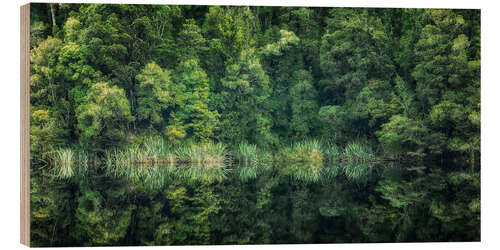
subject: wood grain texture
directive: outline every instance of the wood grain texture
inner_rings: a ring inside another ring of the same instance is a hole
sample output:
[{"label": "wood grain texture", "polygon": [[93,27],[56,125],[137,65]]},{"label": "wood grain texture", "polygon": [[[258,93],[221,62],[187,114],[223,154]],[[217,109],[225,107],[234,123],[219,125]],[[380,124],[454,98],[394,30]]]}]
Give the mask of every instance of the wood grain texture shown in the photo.
[{"label": "wood grain texture", "polygon": [[20,25],[20,56],[20,95],[21,107],[20,111],[21,117],[21,153],[20,157],[21,167],[21,179],[20,183],[21,187],[20,198],[21,203],[20,222],[20,243],[30,247],[30,140],[29,136],[30,130],[30,123],[29,119],[30,115],[29,78],[30,80],[29,69],[30,58],[29,54],[30,24],[30,4],[25,5],[21,6]]}]

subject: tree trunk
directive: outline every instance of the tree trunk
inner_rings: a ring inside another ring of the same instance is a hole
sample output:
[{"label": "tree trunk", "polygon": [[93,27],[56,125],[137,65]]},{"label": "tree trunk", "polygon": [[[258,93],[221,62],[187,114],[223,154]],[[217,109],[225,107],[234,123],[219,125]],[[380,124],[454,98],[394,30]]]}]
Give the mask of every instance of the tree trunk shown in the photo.
[{"label": "tree trunk", "polygon": [[56,27],[55,14],[55,9],[54,5],[56,4],[52,3],[50,5],[50,9],[51,13],[52,21],[53,28]]}]

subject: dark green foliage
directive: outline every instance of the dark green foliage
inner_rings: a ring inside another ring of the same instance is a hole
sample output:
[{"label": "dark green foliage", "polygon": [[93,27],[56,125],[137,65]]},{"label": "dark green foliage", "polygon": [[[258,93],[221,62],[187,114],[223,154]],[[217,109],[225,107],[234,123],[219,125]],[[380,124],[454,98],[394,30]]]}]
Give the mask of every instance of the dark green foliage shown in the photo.
[{"label": "dark green foliage", "polygon": [[[199,6],[99,4],[35,4],[31,6],[30,127],[32,175],[32,243],[37,246],[214,244],[426,241],[462,241],[479,240],[480,204],[479,194],[480,130],[480,79],[481,61],[480,14],[479,10],[323,8],[295,7]],[[426,162],[432,159],[459,159],[470,166],[435,166]],[[424,166],[391,166],[395,162],[425,162]]]},{"label": "dark green foliage", "polygon": [[[141,134],[144,129],[153,129],[174,142],[216,139],[236,145],[243,140],[265,146],[320,136],[341,144],[361,138],[388,143],[387,127],[403,116],[423,127],[423,137],[430,138],[418,146],[418,153],[458,153],[466,155],[479,150],[480,92],[480,57],[479,16],[477,11],[390,9],[307,8],[231,7],[214,6],[195,8],[188,6],[103,5],[39,4],[33,10],[33,47],[31,55],[31,96],[34,115],[34,150],[43,151],[50,147],[67,144],[78,138],[84,142],[98,135],[108,137],[93,145],[97,150],[124,140],[129,135]],[[130,122],[129,126],[117,128],[120,118],[86,114],[82,111],[97,103],[92,97],[96,85],[102,82],[128,100],[130,108],[122,105],[117,114]],[[50,7],[56,7],[56,32],[47,32],[51,24]],[[395,153],[396,144],[385,153]]]}]

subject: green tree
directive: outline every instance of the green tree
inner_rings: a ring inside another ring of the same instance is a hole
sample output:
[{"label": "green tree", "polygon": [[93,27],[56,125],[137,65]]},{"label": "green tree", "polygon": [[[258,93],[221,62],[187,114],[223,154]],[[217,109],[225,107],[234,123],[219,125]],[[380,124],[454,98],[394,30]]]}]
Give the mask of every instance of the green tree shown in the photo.
[{"label": "green tree", "polygon": [[397,115],[393,115],[388,123],[383,124],[381,130],[377,131],[378,138],[387,153],[398,154],[404,153],[408,155],[425,156],[425,150],[428,146],[429,140],[426,138],[429,136],[430,130],[424,126],[422,121],[415,121],[405,116]]},{"label": "green tree", "polygon": [[97,82],[89,90],[85,99],[84,103],[77,107],[76,114],[78,121],[78,128],[80,132],[80,138],[84,141],[99,147],[117,146],[125,137],[125,130],[128,126],[130,122],[135,118],[131,116],[130,105],[125,95],[124,90],[116,86],[111,86],[106,82]]},{"label": "green tree", "polygon": [[305,67],[298,46],[300,40],[294,33],[286,30],[269,29],[267,32],[271,37],[271,41],[262,47],[260,51],[263,57],[263,65],[269,77],[269,85],[273,87],[269,102],[272,111],[273,121],[273,132],[277,133],[284,141],[293,136],[290,124],[292,113],[290,93],[293,85],[301,80],[293,77],[301,70]]},{"label": "green tree", "polygon": [[271,128],[272,124],[269,105],[267,101],[272,91],[269,85],[269,79],[266,73],[263,69],[258,56],[252,47],[241,52],[237,62],[227,67],[225,76],[222,80],[222,84],[224,88],[221,94],[225,102],[225,105],[222,111],[221,126],[222,137],[227,140],[234,140],[236,141],[247,140],[253,143],[263,144],[267,144],[272,142]]},{"label": "green tree", "polygon": [[[188,59],[188,60],[181,62],[177,69],[177,79],[176,83],[177,87],[175,98],[181,98],[183,101],[178,107],[175,112],[175,117],[179,118],[186,127],[187,133],[195,138],[195,139],[204,141],[213,137],[214,133],[218,126],[218,111],[211,111],[208,106],[210,90],[207,76],[203,69],[199,65],[198,59]],[[175,124],[175,121],[171,122],[171,124]]]},{"label": "green tree", "polygon": [[216,6],[210,6],[205,16],[202,28],[202,35],[206,38],[208,50],[201,58],[202,66],[207,69],[207,73],[214,84],[214,91],[219,91],[221,87],[220,80],[224,77],[225,69],[228,65],[234,62],[238,57],[241,51],[255,42],[253,37],[258,25],[258,21],[248,7]]},{"label": "green tree", "polygon": [[311,73],[304,70],[302,70],[295,73],[293,78],[298,80],[290,89],[290,94],[292,115],[290,121],[290,128],[295,138],[300,139],[304,139],[309,136],[312,136],[318,121],[317,117],[318,111],[317,96],[317,92],[313,84],[313,79]]},{"label": "green tree", "polygon": [[[479,109],[479,87],[477,83],[479,76],[477,72],[479,61],[469,59],[468,54],[470,43],[469,38],[464,34],[465,20],[459,15],[450,10],[426,10],[423,14],[423,19],[426,24],[422,30],[420,37],[415,46],[416,64],[412,74],[416,82],[416,96],[419,101],[420,112],[427,118],[428,125],[435,131],[444,134],[447,139],[447,149],[451,151],[465,152],[479,148],[477,137],[479,130],[474,120]],[[467,134],[467,138],[462,136]]]},{"label": "green tree", "polygon": [[366,10],[343,9],[335,9],[330,12],[331,18],[327,20],[329,32],[322,37],[320,60],[320,65],[325,77],[320,83],[320,87],[323,105],[334,105],[339,106],[340,113],[345,113],[343,121],[349,124],[340,127],[350,129],[341,133],[344,141],[349,138],[368,135],[390,117],[391,109],[389,108],[391,83],[395,72],[389,48],[390,42],[389,36],[385,32],[380,19],[369,15]]},{"label": "green tree", "polygon": [[139,83],[137,93],[138,98],[137,99],[138,104],[137,111],[138,119],[147,121],[150,126],[155,126],[158,128],[163,124],[165,112],[173,102],[170,92],[170,86],[172,83],[170,77],[170,72],[167,70],[163,70],[154,61],[145,66],[141,73],[136,76],[136,78]]}]

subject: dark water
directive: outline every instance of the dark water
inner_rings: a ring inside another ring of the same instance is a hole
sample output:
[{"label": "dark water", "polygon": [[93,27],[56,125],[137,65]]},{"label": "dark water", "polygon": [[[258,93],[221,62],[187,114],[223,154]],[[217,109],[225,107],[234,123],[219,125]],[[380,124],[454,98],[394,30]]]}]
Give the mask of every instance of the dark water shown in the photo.
[{"label": "dark water", "polygon": [[[72,246],[95,245],[178,245],[223,244],[311,243],[386,242],[459,241],[480,241],[480,178],[478,169],[453,163],[440,163],[398,164],[387,162],[383,163],[328,163],[316,165],[310,163],[282,164],[270,164],[252,163],[211,168],[190,166],[164,167],[146,170],[146,174],[138,175],[131,172],[127,175],[117,176],[102,170],[95,170],[79,180],[61,181],[58,192],[61,211],[54,211],[54,221],[34,217],[33,231],[50,230],[56,237],[46,238],[34,236],[39,245],[57,245]],[[159,185],[147,185],[155,182]]]},{"label": "dark water", "polygon": [[[359,164],[336,163],[326,164],[313,171],[314,167],[307,164],[275,164],[271,170],[258,170],[255,178],[245,178],[248,174],[244,172],[245,167],[240,166],[225,184],[216,191],[223,199],[229,201],[228,208],[239,207],[236,213],[222,223],[222,228],[231,228],[244,235],[260,235],[253,243],[319,243],[352,242],[476,241],[480,239],[480,202],[479,197],[480,181],[479,174],[469,167],[460,167],[455,164],[449,163],[440,165],[430,162],[418,164],[371,163]],[[222,242],[239,234],[230,230],[217,233],[217,238]],[[248,227],[234,227],[235,221],[244,221]]]}]

